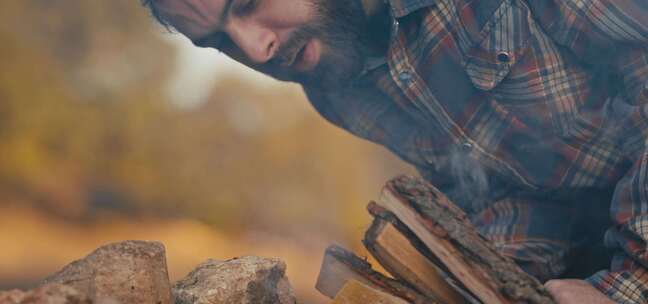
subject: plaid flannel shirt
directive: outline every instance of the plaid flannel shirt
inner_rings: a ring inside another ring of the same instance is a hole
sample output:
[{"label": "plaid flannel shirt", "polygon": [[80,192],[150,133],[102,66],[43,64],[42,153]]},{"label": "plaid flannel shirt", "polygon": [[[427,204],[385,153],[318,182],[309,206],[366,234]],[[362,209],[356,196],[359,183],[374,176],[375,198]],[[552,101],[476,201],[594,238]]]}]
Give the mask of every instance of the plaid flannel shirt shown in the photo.
[{"label": "plaid flannel shirt", "polygon": [[421,175],[437,186],[468,212],[477,228],[525,269],[543,280],[559,276],[568,268],[570,255],[586,235],[579,225],[591,221],[599,193],[613,193],[604,205],[611,220],[604,243],[615,251],[611,266],[587,278],[596,287],[617,302],[642,303],[648,302],[648,122],[648,1],[638,0],[389,0],[394,23],[386,63],[369,69],[348,88],[333,92],[324,92],[311,88],[305,90],[312,104],[326,119],[356,135],[384,146],[417,168]]}]

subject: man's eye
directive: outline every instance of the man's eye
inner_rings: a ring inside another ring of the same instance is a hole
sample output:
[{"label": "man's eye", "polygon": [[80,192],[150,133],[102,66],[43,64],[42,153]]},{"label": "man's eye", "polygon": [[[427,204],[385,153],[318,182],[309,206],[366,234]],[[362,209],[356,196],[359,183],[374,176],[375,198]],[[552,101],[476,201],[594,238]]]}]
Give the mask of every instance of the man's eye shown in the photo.
[{"label": "man's eye", "polygon": [[261,0],[240,0],[242,1],[237,1],[235,5],[232,9],[233,9],[233,13],[238,16],[246,16],[254,12],[258,6],[260,1]]}]

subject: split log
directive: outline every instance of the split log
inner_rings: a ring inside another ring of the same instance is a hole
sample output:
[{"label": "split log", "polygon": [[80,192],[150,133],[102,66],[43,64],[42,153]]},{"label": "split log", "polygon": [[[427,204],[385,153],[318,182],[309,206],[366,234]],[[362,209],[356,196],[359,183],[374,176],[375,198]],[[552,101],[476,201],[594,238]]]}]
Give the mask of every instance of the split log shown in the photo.
[{"label": "split log", "polygon": [[492,244],[476,231],[463,211],[457,207],[439,191],[424,180],[405,176],[401,176],[387,183],[378,204],[391,212],[410,229],[441,262],[445,265],[455,278],[461,282],[480,300],[485,303],[530,303],[537,304],[554,303],[553,299],[540,282],[520,269],[512,260],[501,255]]},{"label": "split log", "polygon": [[384,275],[372,269],[370,264],[363,259],[357,256],[351,252],[339,246],[330,246],[326,250],[319,276],[316,285],[316,289],[326,296],[333,299],[342,289],[348,281],[354,280],[374,288],[393,295],[403,299],[410,303],[417,304],[435,304],[433,300],[427,298],[411,287]]},{"label": "split log", "polygon": [[474,294],[464,286],[462,282],[458,281],[451,273],[441,260],[437,258],[417,236],[391,212],[373,201],[368,204],[367,208],[370,214],[376,218],[389,222],[401,234],[407,239],[412,247],[426,259],[433,264],[436,270],[446,283],[452,287],[455,291],[461,295],[466,303],[475,304],[481,304],[482,302],[476,298]]},{"label": "split log", "polygon": [[391,304],[408,304],[404,300],[361,283],[355,280],[349,280],[335,298],[331,304],[349,304],[368,303]]},{"label": "split log", "polygon": [[[412,233],[403,234],[391,222],[376,216],[371,226],[367,231],[363,243],[372,255],[391,275],[400,280],[408,283],[424,295],[440,303],[453,304],[465,303],[465,301],[462,296],[449,285],[444,277],[444,272],[430,260],[418,251],[406,236]],[[398,221],[392,215],[391,217],[393,221]],[[386,214],[382,216],[390,216]]]}]

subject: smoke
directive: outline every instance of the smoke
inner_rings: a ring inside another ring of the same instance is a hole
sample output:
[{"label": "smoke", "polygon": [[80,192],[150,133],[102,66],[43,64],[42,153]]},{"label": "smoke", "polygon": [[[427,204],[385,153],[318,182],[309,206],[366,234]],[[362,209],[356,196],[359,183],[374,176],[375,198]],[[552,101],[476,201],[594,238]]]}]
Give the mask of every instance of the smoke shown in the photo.
[{"label": "smoke", "polygon": [[489,194],[489,184],[485,168],[474,158],[470,156],[470,146],[463,146],[460,148],[456,148],[451,151],[448,163],[450,168],[449,171],[454,182],[454,185],[447,195],[465,211],[475,211],[479,210],[487,203]]}]

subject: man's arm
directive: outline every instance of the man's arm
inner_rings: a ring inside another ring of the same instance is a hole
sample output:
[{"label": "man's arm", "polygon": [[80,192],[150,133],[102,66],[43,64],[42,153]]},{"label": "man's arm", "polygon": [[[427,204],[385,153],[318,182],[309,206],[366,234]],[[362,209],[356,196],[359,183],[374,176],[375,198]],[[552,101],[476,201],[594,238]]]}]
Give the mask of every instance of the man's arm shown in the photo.
[{"label": "man's arm", "polygon": [[[644,0],[556,0],[544,1],[526,0],[527,4],[547,34],[558,44],[572,51],[578,59],[591,66],[607,69],[618,78],[622,85],[619,98],[630,104],[638,106],[648,104],[648,3]],[[609,270],[599,272],[586,281],[574,280],[561,280],[549,281],[546,286],[559,303],[612,303],[604,295],[620,302],[642,303],[648,301],[648,253],[646,249],[648,238],[648,164],[647,160],[648,120],[637,107],[635,112],[620,122],[626,124],[624,138],[628,158],[634,162],[634,166],[617,185],[611,209],[611,214],[616,225],[606,236],[606,244],[618,250]]]}]

